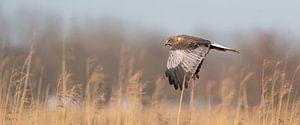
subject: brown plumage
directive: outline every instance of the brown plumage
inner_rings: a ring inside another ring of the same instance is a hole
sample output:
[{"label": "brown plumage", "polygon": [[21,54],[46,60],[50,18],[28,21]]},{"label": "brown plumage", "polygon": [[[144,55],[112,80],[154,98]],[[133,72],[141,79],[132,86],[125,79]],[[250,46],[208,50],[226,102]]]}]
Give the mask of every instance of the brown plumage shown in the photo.
[{"label": "brown plumage", "polygon": [[187,89],[189,81],[193,78],[194,79],[199,78],[198,72],[199,72],[202,64],[204,60],[210,49],[214,49],[222,51],[228,51],[239,52],[236,50],[226,47],[213,43],[212,43],[208,40],[192,36],[186,35],[176,35],[178,36],[173,36],[167,39],[165,45],[171,46],[170,47],[170,53],[167,64],[167,68],[165,72],[166,77],[168,77],[170,85],[171,83],[177,91],[178,88],[182,89],[183,83],[184,81],[184,85]]}]

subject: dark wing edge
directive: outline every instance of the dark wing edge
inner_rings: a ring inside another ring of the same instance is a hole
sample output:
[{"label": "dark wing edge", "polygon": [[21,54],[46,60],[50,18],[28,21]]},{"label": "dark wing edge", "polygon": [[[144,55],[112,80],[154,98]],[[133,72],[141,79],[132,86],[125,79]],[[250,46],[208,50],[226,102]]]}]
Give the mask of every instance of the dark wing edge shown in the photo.
[{"label": "dark wing edge", "polygon": [[166,77],[168,77],[170,85],[174,85],[175,90],[177,90],[179,87],[181,91],[182,90],[183,82],[186,88],[187,88],[188,83],[190,78],[188,77],[191,77],[192,73],[188,72],[185,71],[181,65],[178,66],[173,68],[168,69],[167,68],[165,73]]},{"label": "dark wing edge", "polygon": [[181,91],[184,83],[184,86],[187,88],[190,80],[195,72],[197,68],[201,63],[204,59],[209,49],[208,47],[200,46],[196,48],[192,48],[184,50],[170,50],[170,53],[167,64],[167,68],[165,72],[166,77],[168,77],[170,85],[174,85],[174,88],[177,90],[179,87]]}]

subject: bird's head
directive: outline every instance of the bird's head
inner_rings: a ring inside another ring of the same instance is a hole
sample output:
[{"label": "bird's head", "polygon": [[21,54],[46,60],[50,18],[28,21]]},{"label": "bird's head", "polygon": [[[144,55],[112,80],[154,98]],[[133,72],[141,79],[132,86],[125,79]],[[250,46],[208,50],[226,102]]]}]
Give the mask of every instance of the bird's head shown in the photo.
[{"label": "bird's head", "polygon": [[165,46],[172,46],[173,45],[182,39],[183,38],[179,35],[177,36],[173,36],[168,38],[165,43]]}]

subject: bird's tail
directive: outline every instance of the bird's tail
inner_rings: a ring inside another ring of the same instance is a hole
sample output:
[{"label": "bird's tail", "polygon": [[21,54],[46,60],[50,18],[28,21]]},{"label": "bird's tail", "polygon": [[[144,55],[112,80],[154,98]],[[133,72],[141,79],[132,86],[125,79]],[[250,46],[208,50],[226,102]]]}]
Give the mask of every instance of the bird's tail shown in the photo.
[{"label": "bird's tail", "polygon": [[222,51],[230,51],[238,53],[241,53],[238,51],[227,47],[214,43],[212,43],[210,47],[210,49],[214,49]]}]

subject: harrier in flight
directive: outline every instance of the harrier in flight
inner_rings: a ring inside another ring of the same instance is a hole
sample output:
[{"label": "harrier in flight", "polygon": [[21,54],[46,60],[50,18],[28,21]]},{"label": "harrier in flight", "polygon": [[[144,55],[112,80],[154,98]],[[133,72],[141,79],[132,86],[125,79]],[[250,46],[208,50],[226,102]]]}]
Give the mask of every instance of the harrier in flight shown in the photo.
[{"label": "harrier in flight", "polygon": [[199,74],[198,74],[202,64],[206,56],[212,48],[213,49],[221,51],[231,51],[239,53],[239,51],[220,45],[211,42],[211,41],[204,39],[192,36],[186,35],[176,35],[178,36],[173,36],[168,38],[166,41],[165,45],[171,46],[170,47],[170,52],[167,63],[167,68],[165,72],[166,77],[168,77],[170,85],[174,85],[175,90],[177,90],[179,86],[181,91],[184,82],[184,85],[186,89],[188,85],[188,84],[191,79],[199,79]]}]

